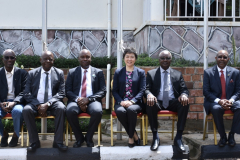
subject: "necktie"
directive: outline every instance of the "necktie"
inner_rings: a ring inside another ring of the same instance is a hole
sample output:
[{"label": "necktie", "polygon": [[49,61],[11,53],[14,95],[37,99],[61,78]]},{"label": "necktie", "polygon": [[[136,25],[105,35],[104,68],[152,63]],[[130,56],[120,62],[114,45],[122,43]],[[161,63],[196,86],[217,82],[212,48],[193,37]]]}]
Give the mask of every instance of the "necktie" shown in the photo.
[{"label": "necktie", "polygon": [[223,72],[223,70],[219,71],[221,72],[220,81],[221,79],[222,94],[221,99],[226,99],[226,84]]},{"label": "necktie", "polygon": [[85,70],[84,73],[82,84],[82,85],[81,97],[86,97],[86,89],[87,85],[86,78],[86,74],[87,70]]},{"label": "necktie", "polygon": [[45,72],[46,76],[45,81],[45,88],[44,99],[44,103],[48,102],[48,90],[49,86],[48,79],[48,74],[50,73]]},{"label": "necktie", "polygon": [[169,85],[168,76],[168,72],[166,71],[164,71],[164,79],[163,94],[163,107],[166,108],[169,106],[169,91],[168,93],[169,89]]}]

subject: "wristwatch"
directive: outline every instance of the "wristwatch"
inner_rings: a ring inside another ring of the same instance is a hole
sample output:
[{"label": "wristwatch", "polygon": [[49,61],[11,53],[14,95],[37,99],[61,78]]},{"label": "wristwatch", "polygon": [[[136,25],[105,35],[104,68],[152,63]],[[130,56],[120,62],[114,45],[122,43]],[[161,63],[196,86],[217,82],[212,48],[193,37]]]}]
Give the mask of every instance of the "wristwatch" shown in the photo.
[{"label": "wristwatch", "polygon": [[95,100],[95,98],[88,97],[89,102],[94,102]]},{"label": "wristwatch", "polygon": [[131,100],[129,101],[132,102],[134,105],[135,103],[135,101]]},{"label": "wristwatch", "polygon": [[48,104],[46,105],[51,106],[51,103],[49,102],[46,103]]}]

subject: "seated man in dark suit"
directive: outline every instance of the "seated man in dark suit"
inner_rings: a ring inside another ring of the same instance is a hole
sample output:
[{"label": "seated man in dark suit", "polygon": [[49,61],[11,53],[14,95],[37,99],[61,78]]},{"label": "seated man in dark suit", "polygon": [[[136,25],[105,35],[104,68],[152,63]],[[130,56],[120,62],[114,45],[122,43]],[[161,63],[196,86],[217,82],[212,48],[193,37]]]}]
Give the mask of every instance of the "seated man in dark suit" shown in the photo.
[{"label": "seated man in dark suit", "polygon": [[[220,50],[215,58],[217,63],[217,65],[213,67],[209,68],[204,71],[203,89],[203,93],[205,97],[204,102],[204,107],[207,114],[212,113],[216,126],[221,138],[218,144],[221,147],[225,146],[227,142],[229,146],[235,146],[236,143],[234,139],[234,133],[240,134],[240,103],[239,99],[240,93],[240,75],[239,70],[231,67],[227,66],[227,64],[230,58],[228,52],[224,50]],[[228,139],[226,135],[223,121],[223,117],[224,111],[229,109],[234,113],[231,131],[229,132]]]},{"label": "seated man in dark suit", "polygon": [[16,56],[13,50],[9,49],[8,49],[3,52],[3,58],[2,58],[4,65],[5,66],[0,68],[0,84],[1,88],[0,95],[0,133],[2,137],[1,142],[1,147],[5,147],[8,146],[8,140],[9,134],[4,129],[1,119],[3,117],[7,114],[7,112],[11,113],[13,120],[14,129],[14,133],[11,140],[9,144],[10,147],[14,147],[17,146],[18,141],[19,133],[22,123],[23,120],[22,115],[23,106],[25,102],[23,96],[23,91],[25,87],[27,76],[27,71],[24,70],[17,67],[14,67],[15,59],[16,61]]},{"label": "seated man in dark suit", "polygon": [[174,144],[180,152],[185,152],[185,148],[182,142],[182,135],[186,121],[187,116],[189,107],[189,103],[188,96],[189,93],[182,76],[182,73],[178,71],[171,68],[170,67],[172,56],[170,52],[164,49],[159,55],[159,59],[160,67],[152,70],[148,71],[146,81],[146,88],[145,95],[147,98],[147,104],[146,109],[153,136],[152,144],[150,149],[153,151],[157,150],[160,144],[160,140],[158,136],[158,119],[157,115],[158,111],[163,110],[169,110],[178,113],[177,132],[176,136],[174,140]]},{"label": "seated man in dark suit", "polygon": [[42,66],[33,70],[29,71],[26,87],[24,91],[24,97],[27,103],[23,110],[23,115],[27,128],[29,132],[29,137],[31,145],[26,149],[29,151],[34,151],[40,147],[40,143],[37,131],[35,120],[35,116],[39,115],[39,116],[43,117],[47,117],[47,111],[50,111],[51,115],[55,116],[54,124],[55,126],[55,134],[54,138],[53,147],[63,151],[67,150],[67,147],[63,143],[63,137],[65,117],[65,106],[62,101],[65,95],[64,75],[62,70],[53,67],[54,59],[53,54],[49,51],[44,51],[40,59],[40,61]]},{"label": "seated man in dark suit", "polygon": [[[84,140],[86,141],[88,147],[93,147],[94,145],[93,140],[92,142],[93,135],[97,127],[101,120],[102,114],[102,106],[101,101],[103,97],[104,97],[106,93],[106,89],[104,76],[103,71],[94,67],[90,66],[91,60],[91,54],[89,50],[84,49],[80,51],[78,59],[80,64],[80,66],[69,70],[66,82],[66,95],[68,99],[68,103],[66,113],[67,118],[72,128],[75,135],[76,141],[73,146],[75,148],[80,147]],[[88,129],[84,139],[84,137],[80,128],[78,119],[77,115],[83,112],[86,112],[91,115]]]}]

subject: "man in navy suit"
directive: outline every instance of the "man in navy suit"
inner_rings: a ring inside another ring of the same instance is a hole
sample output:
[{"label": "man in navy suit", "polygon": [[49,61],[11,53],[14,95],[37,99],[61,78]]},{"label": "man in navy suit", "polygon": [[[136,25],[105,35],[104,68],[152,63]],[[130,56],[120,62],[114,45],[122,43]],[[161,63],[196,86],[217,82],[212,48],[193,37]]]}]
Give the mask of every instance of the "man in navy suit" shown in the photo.
[{"label": "man in navy suit", "polygon": [[0,133],[2,136],[1,143],[1,147],[5,147],[8,146],[8,140],[9,134],[4,129],[1,119],[3,117],[7,114],[7,112],[11,113],[13,120],[14,129],[14,133],[11,140],[9,144],[10,147],[14,147],[17,146],[18,141],[19,133],[23,119],[22,114],[23,107],[25,103],[25,101],[23,97],[23,91],[25,87],[27,78],[27,71],[24,70],[17,67],[14,67],[15,59],[16,61],[16,56],[13,50],[9,49],[8,49],[3,52],[3,56],[2,60],[4,65],[4,67],[0,68],[0,85],[1,89],[0,94]]},{"label": "man in navy suit", "polygon": [[[205,110],[207,114],[212,113],[215,123],[221,138],[218,144],[221,147],[225,146],[228,141],[228,146],[235,146],[236,143],[234,139],[234,133],[240,134],[240,103],[239,99],[240,93],[240,75],[239,70],[231,67],[227,66],[229,60],[229,56],[228,52],[224,50],[220,50],[215,58],[217,63],[217,65],[213,67],[209,68],[204,71],[203,89],[203,93],[205,97],[204,104]],[[223,122],[223,115],[225,110],[230,110],[234,113],[232,126],[227,139]]]},{"label": "man in navy suit", "polygon": [[26,149],[29,151],[34,151],[40,147],[40,143],[37,130],[35,121],[35,117],[38,115],[42,117],[47,117],[47,111],[50,111],[51,115],[55,116],[54,123],[55,129],[55,133],[53,145],[54,148],[57,148],[62,151],[66,151],[68,149],[63,143],[63,137],[65,117],[65,106],[62,101],[65,95],[65,91],[64,76],[63,71],[57,68],[53,67],[54,61],[54,57],[51,51],[45,51],[40,58],[40,61],[42,66],[30,71],[29,72],[27,81],[26,86],[24,92],[24,97],[27,103],[23,110],[23,115],[27,128],[29,132],[29,137],[31,145]]},{"label": "man in navy suit", "polygon": [[180,152],[185,152],[185,148],[182,141],[182,135],[186,121],[187,116],[189,107],[188,90],[186,86],[181,72],[178,71],[171,68],[170,67],[172,56],[170,52],[164,49],[159,55],[159,59],[160,67],[152,70],[148,71],[146,81],[146,86],[145,95],[147,98],[147,105],[146,109],[153,136],[152,144],[150,149],[153,151],[157,150],[160,143],[160,139],[158,136],[158,129],[157,114],[159,110],[169,110],[178,113],[177,132],[174,140],[174,144]]},{"label": "man in navy suit", "polygon": [[[91,66],[91,54],[89,50],[84,49],[79,52],[78,60],[81,66],[70,69],[67,77],[66,84],[66,95],[68,99],[68,103],[67,107],[66,114],[68,121],[72,128],[75,135],[76,141],[73,146],[75,148],[80,147],[85,140],[89,148],[94,146],[93,140],[92,142],[93,135],[98,125],[101,120],[102,114],[102,106],[101,101],[103,97],[104,97],[106,93],[106,89],[104,75],[102,70],[96,68]],[[83,113],[83,111],[91,115],[91,116],[88,128],[87,133],[84,137],[80,128],[78,118],[78,114]]]}]

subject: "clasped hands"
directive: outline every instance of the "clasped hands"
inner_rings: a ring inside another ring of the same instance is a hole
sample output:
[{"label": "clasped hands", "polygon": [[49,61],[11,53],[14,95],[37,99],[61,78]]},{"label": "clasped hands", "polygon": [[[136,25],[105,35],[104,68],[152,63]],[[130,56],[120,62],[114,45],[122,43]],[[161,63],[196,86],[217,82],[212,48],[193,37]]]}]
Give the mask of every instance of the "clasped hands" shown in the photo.
[{"label": "clasped hands", "polygon": [[4,103],[0,103],[0,105],[3,111],[6,112],[11,112],[11,111],[16,104],[15,102],[2,102]]},{"label": "clasped hands", "polygon": [[[147,105],[149,106],[153,106],[156,101],[157,103],[157,98],[151,94],[148,94],[147,99]],[[184,94],[182,94],[182,95],[178,97],[178,101],[184,106],[189,104],[189,100],[187,96]]]},{"label": "clasped hands", "polygon": [[84,97],[80,97],[77,99],[77,103],[80,108],[83,112],[86,112],[88,103],[89,103],[89,99]]},{"label": "clasped hands", "polygon": [[47,117],[47,115],[48,103],[47,105],[48,101],[47,103],[39,104],[37,107],[39,116],[43,117]]},{"label": "clasped hands", "polygon": [[132,105],[134,104],[130,101],[128,100],[124,100],[126,101],[121,101],[120,105],[126,108],[127,108]]},{"label": "clasped hands", "polygon": [[220,99],[222,100],[219,100],[218,104],[225,110],[229,110],[231,108],[232,104],[233,104],[231,100],[224,99]]}]

